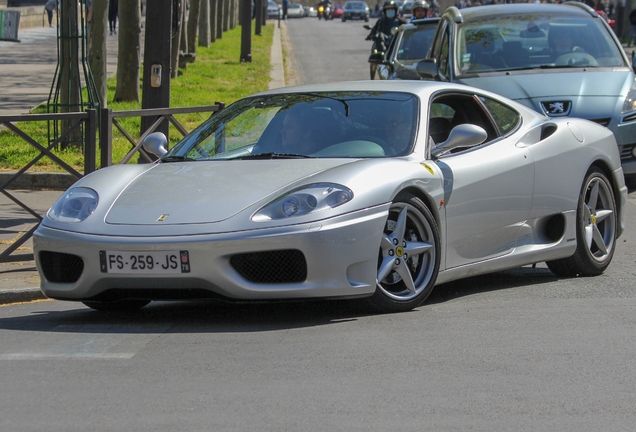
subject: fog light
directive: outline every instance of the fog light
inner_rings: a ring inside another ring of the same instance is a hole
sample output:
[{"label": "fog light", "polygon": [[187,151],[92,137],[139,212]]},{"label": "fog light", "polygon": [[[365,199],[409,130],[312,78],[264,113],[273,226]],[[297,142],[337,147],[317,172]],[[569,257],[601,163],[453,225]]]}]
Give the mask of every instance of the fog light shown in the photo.
[{"label": "fog light", "polygon": [[632,149],[632,154],[635,158],[636,156],[636,147],[635,145]]}]

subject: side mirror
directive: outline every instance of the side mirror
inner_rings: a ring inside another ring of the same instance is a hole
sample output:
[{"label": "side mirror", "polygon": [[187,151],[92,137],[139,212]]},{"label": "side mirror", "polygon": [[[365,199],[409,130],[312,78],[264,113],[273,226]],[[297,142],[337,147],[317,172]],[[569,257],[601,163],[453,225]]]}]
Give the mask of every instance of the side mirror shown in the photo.
[{"label": "side mirror", "polygon": [[368,30],[371,30],[372,28],[369,24],[365,24],[363,27]]},{"label": "side mirror", "polygon": [[167,148],[168,142],[166,136],[161,132],[155,132],[150,134],[144,139],[143,143],[143,147],[146,151],[155,156],[159,158],[163,157],[168,151]]},{"label": "side mirror", "polygon": [[470,124],[461,124],[452,129],[447,140],[434,147],[431,151],[431,157],[438,157],[456,148],[476,146],[484,142],[487,138],[487,132],[482,128],[476,125]]},{"label": "side mirror", "polygon": [[632,61],[632,68],[635,73],[636,73],[636,50],[632,51],[631,59]]},{"label": "side mirror", "polygon": [[424,59],[416,64],[416,72],[418,76],[422,79],[427,80],[439,80],[439,71],[436,63],[436,59]]}]

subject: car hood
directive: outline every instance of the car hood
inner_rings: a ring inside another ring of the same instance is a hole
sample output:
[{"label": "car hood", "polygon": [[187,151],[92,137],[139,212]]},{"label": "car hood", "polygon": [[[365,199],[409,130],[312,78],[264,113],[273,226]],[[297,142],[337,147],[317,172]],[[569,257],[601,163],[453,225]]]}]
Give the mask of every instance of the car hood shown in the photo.
[{"label": "car hood", "polygon": [[[572,110],[569,115],[587,118],[611,117],[618,103],[622,107],[622,101],[633,82],[633,74],[630,70],[610,71],[552,72],[543,69],[540,73],[503,75],[495,74],[458,80],[461,83],[497,93],[544,113],[540,102],[567,100],[572,101]],[[595,97],[594,103],[590,101],[589,97]]]},{"label": "car hood", "polygon": [[285,189],[301,180],[333,167],[347,163],[343,160],[321,159],[278,161],[273,160],[249,161],[228,161],[194,162],[159,164],[130,181],[112,203],[104,220],[109,224],[138,225],[212,223],[225,220],[261,201],[265,204],[276,197]]}]

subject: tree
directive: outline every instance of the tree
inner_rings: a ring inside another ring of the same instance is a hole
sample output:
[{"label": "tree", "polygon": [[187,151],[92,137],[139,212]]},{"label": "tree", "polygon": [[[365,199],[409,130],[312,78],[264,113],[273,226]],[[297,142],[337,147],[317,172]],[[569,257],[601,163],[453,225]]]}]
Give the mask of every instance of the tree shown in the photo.
[{"label": "tree", "polygon": [[180,51],[187,52],[187,47],[180,45],[186,40],[182,36],[185,32],[184,24],[185,24],[185,0],[178,0],[175,4],[176,10],[173,10],[173,14],[176,14],[174,22],[178,22],[178,26],[173,31],[171,46],[171,78],[177,78],[179,70],[179,55]]},{"label": "tree", "polygon": [[106,42],[107,20],[107,15],[109,0],[93,0],[92,9],[91,42],[89,45],[89,64],[99,99],[99,104],[101,108],[107,107],[107,71],[106,67],[107,49]]},{"label": "tree", "polygon": [[119,17],[117,81],[114,102],[129,101],[139,102],[140,98],[140,92],[139,87],[141,56],[140,49],[141,43],[140,39],[141,31],[141,7],[140,0],[119,0]]},{"label": "tree", "polygon": [[210,44],[211,37],[210,36],[210,15],[209,11],[210,7],[210,0],[199,0],[200,4],[199,19],[199,25],[198,46],[209,48]]},{"label": "tree", "polygon": [[192,54],[196,54],[196,44],[198,25],[200,6],[200,0],[190,0],[190,7],[188,16],[187,31],[187,43],[188,53]]}]

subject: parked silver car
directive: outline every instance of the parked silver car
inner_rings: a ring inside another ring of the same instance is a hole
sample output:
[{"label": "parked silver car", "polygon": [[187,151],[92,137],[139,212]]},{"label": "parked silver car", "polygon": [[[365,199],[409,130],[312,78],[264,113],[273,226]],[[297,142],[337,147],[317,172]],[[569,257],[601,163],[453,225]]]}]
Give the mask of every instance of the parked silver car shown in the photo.
[{"label": "parked silver car", "polygon": [[578,2],[569,2],[565,4],[506,4],[460,9],[452,6],[446,10],[438,27],[429,60],[416,66],[422,78],[466,84],[495,92],[524,104],[550,117],[572,116],[588,119],[607,127],[614,133],[618,144],[624,173],[630,182],[636,181],[636,83],[633,67],[615,34],[604,19],[588,6]]},{"label": "parked silver car", "polygon": [[277,19],[282,16],[282,9],[280,5],[273,0],[268,0],[268,18],[273,18]]}]

